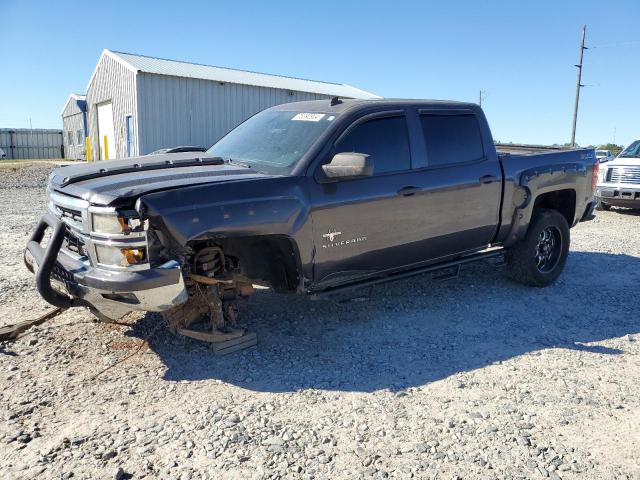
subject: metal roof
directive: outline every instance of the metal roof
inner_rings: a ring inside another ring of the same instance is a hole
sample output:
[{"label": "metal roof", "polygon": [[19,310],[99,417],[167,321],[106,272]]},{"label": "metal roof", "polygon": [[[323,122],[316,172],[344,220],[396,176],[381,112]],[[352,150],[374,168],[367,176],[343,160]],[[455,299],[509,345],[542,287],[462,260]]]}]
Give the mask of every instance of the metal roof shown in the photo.
[{"label": "metal roof", "polygon": [[102,53],[107,54],[123,63],[133,70],[146,73],[209,80],[228,83],[306,92],[331,96],[337,96],[346,98],[373,99],[380,97],[372,93],[344,84],[319,81],[233,69],[165,59],[127,53],[107,50]]},{"label": "metal roof", "polygon": [[84,111],[83,105],[87,105],[85,103],[86,99],[86,95],[82,94],[71,93],[63,107],[61,111],[60,115],[62,115],[68,104],[72,99],[76,101],[77,104],[81,111]]}]

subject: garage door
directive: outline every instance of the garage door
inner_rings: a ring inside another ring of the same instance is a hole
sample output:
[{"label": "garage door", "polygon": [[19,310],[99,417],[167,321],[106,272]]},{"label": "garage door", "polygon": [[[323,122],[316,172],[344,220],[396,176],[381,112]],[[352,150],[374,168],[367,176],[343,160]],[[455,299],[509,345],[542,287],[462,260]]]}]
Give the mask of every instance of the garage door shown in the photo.
[{"label": "garage door", "polygon": [[99,143],[100,159],[104,160],[116,157],[114,135],[114,128],[112,104],[113,103],[109,102],[98,105],[97,108]]}]

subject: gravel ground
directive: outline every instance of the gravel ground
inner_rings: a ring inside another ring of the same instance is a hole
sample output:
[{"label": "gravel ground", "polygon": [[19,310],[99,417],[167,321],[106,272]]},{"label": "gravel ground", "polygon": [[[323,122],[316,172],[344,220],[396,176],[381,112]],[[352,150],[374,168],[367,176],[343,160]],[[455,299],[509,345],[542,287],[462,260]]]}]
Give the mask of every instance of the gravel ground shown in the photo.
[{"label": "gravel ground", "polygon": [[[123,325],[96,324],[85,310],[74,309],[31,331],[14,343],[0,345],[0,465],[3,478],[239,478],[443,478],[640,479],[640,215],[612,210],[572,230],[573,243],[565,272],[554,286],[540,290],[511,283],[497,267],[486,264],[466,265],[458,279],[438,283],[425,276],[373,288],[369,296],[343,301],[280,296],[265,291],[252,297],[243,318],[258,335],[259,347],[220,358],[214,357],[206,345],[170,335],[155,315],[131,315]],[[0,200],[5,212],[0,217],[0,325],[35,317],[47,309],[21,262],[21,250],[45,206],[44,186],[50,167],[39,165],[18,169],[0,169]],[[124,362],[116,364],[141,346],[141,350]]]}]

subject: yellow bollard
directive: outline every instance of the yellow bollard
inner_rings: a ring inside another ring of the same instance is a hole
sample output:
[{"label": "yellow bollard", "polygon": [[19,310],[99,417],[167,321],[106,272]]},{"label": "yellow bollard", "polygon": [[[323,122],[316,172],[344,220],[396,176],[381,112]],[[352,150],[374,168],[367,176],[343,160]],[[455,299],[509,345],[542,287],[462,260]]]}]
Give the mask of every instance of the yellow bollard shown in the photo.
[{"label": "yellow bollard", "polygon": [[86,155],[85,153],[86,158],[86,162],[90,162],[91,160],[91,142],[90,137],[86,137],[85,139],[85,143]]},{"label": "yellow bollard", "polygon": [[104,142],[104,148],[103,153],[104,151],[104,156],[103,160],[105,160],[109,159],[108,144],[108,136],[106,135],[104,135],[103,144]]}]

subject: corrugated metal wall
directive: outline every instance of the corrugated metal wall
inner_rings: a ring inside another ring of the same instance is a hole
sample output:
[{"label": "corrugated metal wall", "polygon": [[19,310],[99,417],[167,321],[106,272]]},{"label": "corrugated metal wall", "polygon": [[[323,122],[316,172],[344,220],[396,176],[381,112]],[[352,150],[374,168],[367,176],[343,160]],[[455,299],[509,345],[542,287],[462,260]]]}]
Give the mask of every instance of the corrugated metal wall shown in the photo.
[{"label": "corrugated metal wall", "polygon": [[[135,79],[135,73],[124,66],[109,56],[103,56],[101,61],[97,67],[95,75],[91,83],[88,87],[86,96],[88,115],[88,132],[91,139],[91,156],[94,161],[100,159],[98,141],[97,104],[112,101],[115,144],[115,158],[121,158],[126,157],[126,143],[125,120],[126,115],[132,115],[133,119],[134,132],[136,131],[137,123]],[[134,152],[136,152],[137,144],[134,140]]]},{"label": "corrugated metal wall", "polygon": [[0,129],[0,148],[7,154],[6,159],[30,159],[53,158],[57,159],[63,157],[63,150],[62,131],[53,129]]},{"label": "corrugated metal wall", "polygon": [[[76,100],[71,97],[62,113],[63,127],[63,139],[65,158],[72,159],[85,159],[85,147],[83,113],[78,106]],[[69,132],[71,132],[71,142],[69,136]],[[80,131],[80,137],[78,134]]]},{"label": "corrugated metal wall", "polygon": [[64,157],[68,159],[85,159],[85,145],[83,121],[83,117],[82,113],[63,117],[63,131]]},{"label": "corrugated metal wall", "polygon": [[286,90],[216,82],[207,80],[139,73],[137,77],[138,103],[138,138],[140,154],[146,154],[160,148],[184,145],[192,145],[208,147],[237,125],[252,115],[266,108],[283,103],[330,98],[329,96],[304,92],[290,92]]}]

